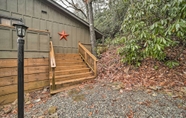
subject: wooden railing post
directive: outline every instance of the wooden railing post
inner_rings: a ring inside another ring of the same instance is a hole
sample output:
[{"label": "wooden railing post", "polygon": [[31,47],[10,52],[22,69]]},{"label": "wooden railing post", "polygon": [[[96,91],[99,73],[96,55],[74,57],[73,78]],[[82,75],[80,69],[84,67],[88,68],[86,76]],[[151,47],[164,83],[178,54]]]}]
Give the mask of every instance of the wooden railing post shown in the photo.
[{"label": "wooden railing post", "polygon": [[94,75],[97,76],[97,60],[94,60]]},{"label": "wooden railing post", "polygon": [[87,61],[87,54],[85,50],[85,61]]},{"label": "wooden railing post", "polygon": [[80,44],[79,46],[80,42],[79,40],[78,45],[78,52],[80,52]]},{"label": "wooden railing post", "polygon": [[56,86],[55,88],[55,68],[52,68],[52,90],[55,90]]},{"label": "wooden railing post", "polygon": [[50,41],[50,65],[52,69],[52,90],[55,90],[56,86],[55,88],[55,71],[56,65],[54,51],[52,41]]}]

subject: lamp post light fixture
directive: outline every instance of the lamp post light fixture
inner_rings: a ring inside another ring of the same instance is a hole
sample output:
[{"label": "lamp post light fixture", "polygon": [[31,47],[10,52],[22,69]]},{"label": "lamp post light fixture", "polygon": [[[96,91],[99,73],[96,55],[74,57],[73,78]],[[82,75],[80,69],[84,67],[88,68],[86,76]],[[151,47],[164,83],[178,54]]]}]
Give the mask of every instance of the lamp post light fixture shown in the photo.
[{"label": "lamp post light fixture", "polygon": [[17,59],[18,63],[18,118],[24,118],[24,41],[23,37],[25,36],[26,31],[28,27],[24,25],[23,21],[12,25],[16,27],[15,28],[17,32],[18,40],[17,38],[18,48],[18,61]]}]

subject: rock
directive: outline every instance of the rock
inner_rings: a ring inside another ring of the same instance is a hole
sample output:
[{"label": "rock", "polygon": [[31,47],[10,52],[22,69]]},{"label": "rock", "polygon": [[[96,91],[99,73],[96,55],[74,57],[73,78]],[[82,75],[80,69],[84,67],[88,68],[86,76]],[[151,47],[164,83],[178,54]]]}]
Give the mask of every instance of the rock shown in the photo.
[{"label": "rock", "polygon": [[1,107],[0,105],[0,111],[4,108],[3,104]]},{"label": "rock", "polygon": [[31,118],[38,118],[34,115],[32,115]]},{"label": "rock", "polygon": [[152,93],[152,90],[151,89],[148,89],[144,91],[149,94],[150,93]]},{"label": "rock", "polygon": [[185,95],[186,93],[186,87],[181,87],[181,93],[182,91]]},{"label": "rock", "polygon": [[27,101],[25,104],[27,105],[31,103],[31,101]]},{"label": "rock", "polygon": [[58,118],[58,114],[56,113],[55,113],[51,115],[50,114],[49,118]]},{"label": "rock", "polygon": [[116,82],[108,84],[108,86],[111,86],[113,90],[119,90],[125,88],[124,84],[120,82]]},{"label": "rock", "polygon": [[158,90],[161,90],[162,88],[162,86],[156,86],[157,91]]},{"label": "rock", "polygon": [[123,91],[124,90],[120,89],[120,93],[123,93]]},{"label": "rock", "polygon": [[18,100],[17,99],[11,104],[15,106],[16,104],[17,106]]},{"label": "rock", "polygon": [[1,117],[4,113],[4,111],[0,111],[0,115]]},{"label": "rock", "polygon": [[102,87],[106,86],[104,85],[106,84],[101,84]]},{"label": "rock", "polygon": [[157,91],[156,90],[158,89],[154,86],[150,86],[149,89]]},{"label": "rock", "polygon": [[151,86],[148,88],[155,91],[160,90],[163,88],[160,86]]},{"label": "rock", "polygon": [[154,96],[154,97],[158,95],[155,93],[153,93],[152,96]]},{"label": "rock", "polygon": [[50,115],[55,113],[57,111],[57,107],[55,106],[51,106],[48,110],[48,114],[50,114]]},{"label": "rock", "polygon": [[28,94],[27,92],[24,96],[24,102],[26,103],[31,100],[29,92]]},{"label": "rock", "polygon": [[37,118],[45,118],[45,116],[40,116]]},{"label": "rock", "polygon": [[36,103],[40,101],[41,101],[40,97],[39,99],[34,100],[34,103]]},{"label": "rock", "polygon": [[50,96],[47,94],[44,94],[40,95],[41,100],[42,99],[47,98]]},{"label": "rock", "polygon": [[47,91],[47,88],[44,88],[42,92],[43,93],[47,93],[48,89]]},{"label": "rock", "polygon": [[7,105],[5,106],[4,106],[3,110],[5,114],[7,114],[11,112],[12,110],[12,106],[11,105]]},{"label": "rock", "polygon": [[173,92],[169,91],[165,92],[170,96],[173,96]]}]

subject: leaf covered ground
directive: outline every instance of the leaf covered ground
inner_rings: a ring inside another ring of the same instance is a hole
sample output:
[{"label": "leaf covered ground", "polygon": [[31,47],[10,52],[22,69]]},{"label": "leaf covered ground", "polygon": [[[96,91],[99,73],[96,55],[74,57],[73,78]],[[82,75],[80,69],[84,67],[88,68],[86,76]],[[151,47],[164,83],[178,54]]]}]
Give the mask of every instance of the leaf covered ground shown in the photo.
[{"label": "leaf covered ground", "polygon": [[[150,92],[155,91],[160,91],[164,92],[173,97],[177,97],[184,98],[185,100],[186,94],[186,50],[183,50],[182,54],[180,55],[179,62],[179,66],[172,68],[172,69],[168,67],[162,62],[155,60],[149,58],[144,60],[141,64],[141,66],[137,68],[137,67],[132,66],[121,63],[121,58],[117,53],[117,48],[115,47],[110,47],[107,51],[101,54],[101,58],[98,62],[98,71],[99,73],[97,79],[101,80],[105,79],[111,82],[118,81],[122,82],[123,84],[123,88],[127,90],[131,90],[137,88],[145,89],[146,90]],[[181,49],[177,48],[173,50],[168,50],[169,55],[169,58],[174,57],[179,53]]]}]

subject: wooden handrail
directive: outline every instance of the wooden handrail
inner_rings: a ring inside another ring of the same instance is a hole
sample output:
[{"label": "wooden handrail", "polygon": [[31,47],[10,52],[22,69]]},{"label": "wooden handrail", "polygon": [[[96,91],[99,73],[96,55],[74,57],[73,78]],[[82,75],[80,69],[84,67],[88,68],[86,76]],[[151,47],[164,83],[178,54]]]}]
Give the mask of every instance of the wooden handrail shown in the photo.
[{"label": "wooden handrail", "polygon": [[53,46],[52,41],[50,41],[50,65],[52,69],[52,89],[55,90],[55,70],[56,66],[55,57]]},{"label": "wooden handrail", "polygon": [[89,50],[88,52],[88,48],[87,50],[79,41],[79,46],[84,49],[82,50],[86,50],[84,51],[87,52],[96,62],[97,60],[97,59]]},{"label": "wooden handrail", "polygon": [[52,68],[55,68],[56,66],[55,58],[53,46],[52,41],[50,41],[50,64]]},{"label": "wooden handrail", "polygon": [[87,49],[86,50],[85,46],[83,46],[79,41],[78,45],[79,53],[84,60],[94,73],[94,76],[97,76],[97,61],[98,61],[96,57]]}]

